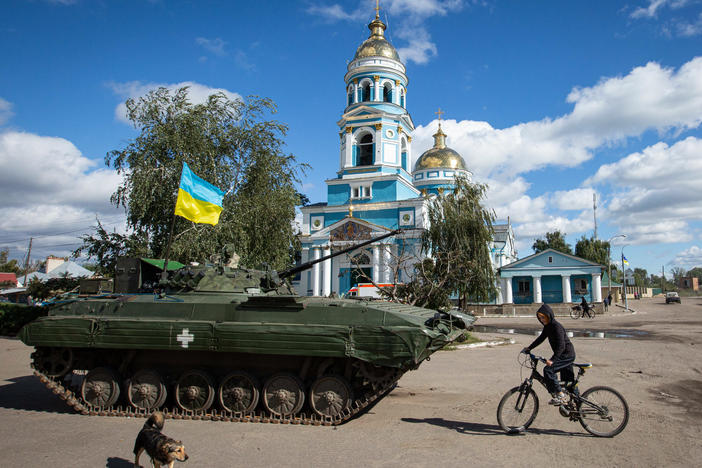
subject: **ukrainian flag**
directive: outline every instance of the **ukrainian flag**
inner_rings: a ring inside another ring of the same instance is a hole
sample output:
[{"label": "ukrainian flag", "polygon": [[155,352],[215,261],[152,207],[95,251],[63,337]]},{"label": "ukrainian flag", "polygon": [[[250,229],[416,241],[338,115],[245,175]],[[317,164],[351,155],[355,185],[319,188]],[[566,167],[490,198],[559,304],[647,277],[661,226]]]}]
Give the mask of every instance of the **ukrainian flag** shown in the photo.
[{"label": "ukrainian flag", "polygon": [[622,256],[622,260],[623,264],[628,265],[629,265],[629,263],[625,256],[623,254]]},{"label": "ukrainian flag", "polygon": [[222,210],[224,192],[213,185],[202,179],[192,172],[186,163],[183,163],[183,167],[175,210],[175,214],[183,217],[196,223],[204,223],[214,225],[218,223],[220,214]]}]

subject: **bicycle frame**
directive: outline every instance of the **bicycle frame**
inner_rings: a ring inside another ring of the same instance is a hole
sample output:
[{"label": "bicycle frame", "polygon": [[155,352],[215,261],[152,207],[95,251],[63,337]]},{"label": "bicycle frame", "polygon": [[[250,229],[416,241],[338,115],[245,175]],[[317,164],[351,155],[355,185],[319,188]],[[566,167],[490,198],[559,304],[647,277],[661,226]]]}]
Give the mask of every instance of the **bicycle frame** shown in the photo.
[{"label": "bicycle frame", "polygon": [[[564,391],[569,395],[569,402],[565,406],[566,412],[561,411],[561,415],[569,417],[571,421],[576,421],[580,418],[582,414],[589,413],[594,410],[594,414],[606,414],[607,410],[588,400],[581,397],[577,387],[581,376],[585,375],[585,369],[580,367],[575,377],[574,381],[563,386]],[[527,396],[533,385],[534,380],[540,383],[543,387],[547,389],[546,379],[537,369],[539,360],[546,361],[544,359],[529,353],[532,371],[531,375],[524,380],[519,388],[520,393],[515,407],[519,412],[523,411]]]}]

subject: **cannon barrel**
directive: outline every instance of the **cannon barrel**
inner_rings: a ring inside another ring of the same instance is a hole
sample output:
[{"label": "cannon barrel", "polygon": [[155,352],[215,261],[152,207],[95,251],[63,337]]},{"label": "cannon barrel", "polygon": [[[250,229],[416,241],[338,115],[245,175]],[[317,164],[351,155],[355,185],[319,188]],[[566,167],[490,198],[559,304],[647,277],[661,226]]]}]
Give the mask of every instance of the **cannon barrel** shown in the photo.
[{"label": "cannon barrel", "polygon": [[299,272],[306,270],[315,264],[323,261],[346,253],[368,245],[372,243],[392,236],[402,231],[402,229],[397,229],[377,237],[375,237],[360,243],[325,256],[309,261],[297,266],[278,273],[279,278],[284,279],[293,276]]}]

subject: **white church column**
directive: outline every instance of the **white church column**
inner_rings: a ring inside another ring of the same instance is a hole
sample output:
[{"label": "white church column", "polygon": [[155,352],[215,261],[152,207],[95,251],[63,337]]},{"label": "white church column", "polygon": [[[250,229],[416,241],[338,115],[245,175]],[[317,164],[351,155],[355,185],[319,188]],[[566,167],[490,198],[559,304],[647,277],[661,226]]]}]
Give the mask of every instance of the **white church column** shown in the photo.
[{"label": "white church column", "polygon": [[512,282],[512,277],[502,278],[503,286],[503,291],[504,303],[509,304],[513,303]]},{"label": "white church column", "polygon": [[379,76],[375,76],[373,77],[374,81],[374,97],[373,101],[382,101],[382,96],[380,96],[380,85]]},{"label": "white church column", "polygon": [[[309,275],[309,271],[302,271],[300,277],[300,294],[304,296],[308,294],[308,290],[309,286],[308,281]],[[301,258],[300,263],[306,263],[309,259],[309,248],[303,248],[301,254]]]},{"label": "white church column", "polygon": [[494,302],[498,305],[504,303],[503,291],[504,281],[500,278],[498,276],[498,280],[496,285],[497,293],[496,298],[496,302]]},{"label": "white church column", "polygon": [[534,287],[534,298],[533,298],[535,303],[543,303],[542,296],[541,277],[539,276],[535,276],[533,277]]},{"label": "white church column", "polygon": [[374,136],[375,150],[375,155],[374,159],[373,164],[379,164],[382,160],[381,146],[382,132],[382,123],[377,123],[379,124],[375,124],[375,132]]},{"label": "white church column", "polygon": [[383,283],[390,283],[391,272],[390,268],[391,258],[391,254],[392,244],[385,244],[383,250]]},{"label": "white church column", "polygon": [[380,283],[380,257],[379,253],[380,245],[376,244],[372,246],[372,256],[373,254],[372,263],[372,278],[374,283]]},{"label": "white church column", "polygon": [[353,103],[357,103],[359,102],[358,95],[359,89],[358,84],[358,80],[356,79],[354,79],[353,90],[354,88],[353,95]]},{"label": "white church column", "polygon": [[[320,263],[313,264],[312,279],[312,296],[320,296]],[[321,249],[318,247],[313,247],[313,260],[321,258]]]},{"label": "white church column", "polygon": [[572,302],[571,291],[570,280],[570,276],[562,276],[563,303],[570,303]]},{"label": "white church column", "polygon": [[[323,261],[323,279],[322,296],[329,296],[331,293],[331,275],[332,259],[330,258]],[[330,251],[330,246],[326,245],[324,248],[324,256],[329,255]]]},{"label": "white church column", "polygon": [[396,79],[395,84],[395,85],[393,89],[393,98],[392,100],[394,104],[399,105],[400,105],[400,94],[401,90],[400,85],[400,81]]},{"label": "white church column", "polygon": [[592,275],[592,302],[602,302],[601,274],[597,273]]},{"label": "white church column", "polygon": [[352,127],[346,127],[344,138],[345,138],[344,157],[344,167],[353,167],[353,140]]}]

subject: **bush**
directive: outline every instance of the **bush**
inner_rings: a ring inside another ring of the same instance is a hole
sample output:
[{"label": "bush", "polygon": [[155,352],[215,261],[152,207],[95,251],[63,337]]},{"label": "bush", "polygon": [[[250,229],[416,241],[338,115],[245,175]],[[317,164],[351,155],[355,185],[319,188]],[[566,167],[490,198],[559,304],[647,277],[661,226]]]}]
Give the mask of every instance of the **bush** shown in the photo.
[{"label": "bush", "polygon": [[0,335],[5,336],[15,336],[23,326],[41,316],[47,315],[48,310],[45,308],[18,304],[0,303]]}]

